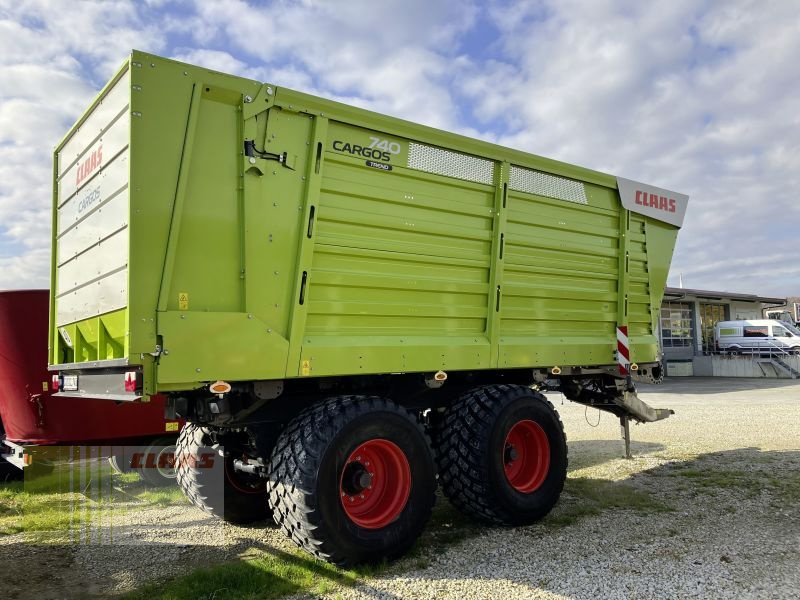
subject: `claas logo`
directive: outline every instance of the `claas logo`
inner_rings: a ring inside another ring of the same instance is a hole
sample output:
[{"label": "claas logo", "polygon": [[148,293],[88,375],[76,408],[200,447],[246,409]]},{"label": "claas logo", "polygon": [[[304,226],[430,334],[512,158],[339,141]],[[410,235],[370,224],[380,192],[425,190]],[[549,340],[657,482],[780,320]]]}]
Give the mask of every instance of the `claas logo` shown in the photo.
[{"label": "claas logo", "polygon": [[76,176],[76,185],[78,186],[92,174],[102,163],[102,144],[81,162],[79,164]]},{"label": "claas logo", "polygon": [[673,213],[676,211],[676,202],[674,199],[663,196],[659,196],[658,194],[648,193],[637,189],[635,199],[635,203],[638,205],[650,207]]},{"label": "claas logo", "polygon": [[183,454],[178,457],[172,452],[164,452],[160,453],[154,452],[135,452],[131,458],[131,469],[176,469],[179,465],[200,469],[210,469],[214,467],[215,453],[210,451],[196,454]]}]

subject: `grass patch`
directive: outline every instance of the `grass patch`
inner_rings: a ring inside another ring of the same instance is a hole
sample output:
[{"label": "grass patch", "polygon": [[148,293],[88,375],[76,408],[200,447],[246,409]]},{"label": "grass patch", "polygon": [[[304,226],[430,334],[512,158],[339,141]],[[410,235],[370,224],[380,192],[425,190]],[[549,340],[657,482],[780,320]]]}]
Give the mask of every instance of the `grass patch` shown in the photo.
[{"label": "grass patch", "polygon": [[800,473],[786,471],[779,476],[763,471],[720,469],[706,467],[701,469],[697,468],[682,468],[670,473],[671,477],[681,478],[689,480],[693,488],[709,492],[734,489],[739,493],[751,498],[765,491],[773,494],[783,500],[791,502],[800,501]]},{"label": "grass patch", "polygon": [[12,482],[0,484],[0,536],[9,535],[21,531],[21,511],[22,509],[20,495],[22,492],[22,482]]},{"label": "grass patch", "polygon": [[382,563],[374,565],[363,565],[346,571],[316,559],[300,550],[287,552],[275,549],[264,549],[256,557],[197,570],[186,575],[166,582],[149,584],[123,597],[127,600],[158,598],[164,600],[219,600],[239,598],[250,599],[260,598],[269,599],[302,593],[316,596],[332,592],[338,587],[356,585],[365,579],[388,573],[427,568],[433,558],[449,547],[479,532],[482,527],[455,510],[447,500],[440,496],[434,509],[430,522],[410,553],[402,560],[395,563]]},{"label": "grass patch", "polygon": [[23,532],[64,531],[69,528],[76,506],[76,500],[70,496],[62,494],[58,495],[32,493],[24,491],[22,482],[15,482],[0,485],[0,537]]},{"label": "grass patch", "polygon": [[566,478],[562,499],[552,513],[541,522],[546,527],[561,527],[568,526],[585,517],[598,515],[610,509],[626,509],[644,513],[658,513],[672,511],[671,507],[644,491],[640,490],[629,484],[613,481],[588,478]]},{"label": "grass patch", "polygon": [[82,476],[76,472],[70,472],[72,465],[59,465],[51,472],[21,481],[0,484],[0,537],[25,532],[66,532],[83,524],[106,522],[114,510],[134,511],[150,508],[189,504],[175,484],[155,489],[144,485],[137,474],[113,474],[104,468]]},{"label": "grass patch", "polygon": [[155,506],[162,507],[180,505],[184,504],[188,505],[190,504],[179,488],[175,485],[170,487],[146,489],[142,491],[135,492],[134,498],[148,506]]},{"label": "grass patch", "polygon": [[345,571],[311,557],[301,551],[291,552],[273,550],[257,558],[196,570],[189,574],[166,582],[149,584],[125,596],[125,600],[149,600],[156,597],[165,600],[180,600],[273,599],[296,593],[319,595],[328,593],[339,586],[351,586],[358,582],[363,573],[352,571]]}]

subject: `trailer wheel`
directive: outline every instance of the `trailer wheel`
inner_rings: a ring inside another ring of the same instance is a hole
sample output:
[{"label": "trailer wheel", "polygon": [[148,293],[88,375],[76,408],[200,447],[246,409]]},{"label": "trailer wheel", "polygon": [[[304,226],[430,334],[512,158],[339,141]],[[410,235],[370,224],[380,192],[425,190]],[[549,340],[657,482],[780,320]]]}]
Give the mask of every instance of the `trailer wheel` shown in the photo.
[{"label": "trailer wheel", "polygon": [[457,400],[446,412],[442,426],[437,436],[437,456],[443,491],[453,505],[464,513],[491,524],[519,525],[529,524],[544,517],[556,503],[563,488],[567,466],[567,446],[562,423],[552,405],[543,395],[527,387],[516,385],[493,385],[472,390]]},{"label": "trailer wheel", "polygon": [[[241,446],[241,441],[232,436],[214,432],[188,422],[180,432],[175,453],[175,469],[178,485],[189,500],[196,506],[207,513],[234,524],[243,524],[267,519],[270,515],[267,502],[266,481],[262,478],[234,471],[233,460]],[[220,459],[223,448],[226,454],[224,458],[224,480],[221,484],[216,478],[221,477],[220,472],[210,467],[213,460]]]},{"label": "trailer wheel", "polygon": [[435,499],[435,468],[429,443],[423,429],[412,414],[392,402],[376,397],[349,396],[330,398],[307,409],[291,422],[279,437],[269,465],[269,500],[275,521],[296,544],[313,555],[340,566],[381,561],[403,555],[413,544],[429,519]]}]

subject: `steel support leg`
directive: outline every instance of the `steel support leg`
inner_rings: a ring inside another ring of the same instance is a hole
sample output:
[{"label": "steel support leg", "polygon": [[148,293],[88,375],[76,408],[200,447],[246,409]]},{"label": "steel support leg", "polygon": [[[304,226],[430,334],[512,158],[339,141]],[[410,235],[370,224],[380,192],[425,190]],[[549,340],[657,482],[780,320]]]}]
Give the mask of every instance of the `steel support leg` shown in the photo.
[{"label": "steel support leg", "polygon": [[630,447],[630,420],[628,416],[620,416],[621,433],[625,448],[625,458],[630,459],[632,458]]}]

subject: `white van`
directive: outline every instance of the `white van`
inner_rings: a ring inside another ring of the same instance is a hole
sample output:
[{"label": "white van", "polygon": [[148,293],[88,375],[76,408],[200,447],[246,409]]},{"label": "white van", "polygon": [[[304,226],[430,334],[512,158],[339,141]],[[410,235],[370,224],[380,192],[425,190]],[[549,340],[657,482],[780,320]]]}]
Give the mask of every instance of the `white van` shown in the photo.
[{"label": "white van", "polygon": [[716,346],[719,351],[737,354],[743,352],[765,354],[778,354],[789,353],[800,354],[800,330],[792,325],[787,323],[771,319],[720,321],[715,326],[715,338]]}]

